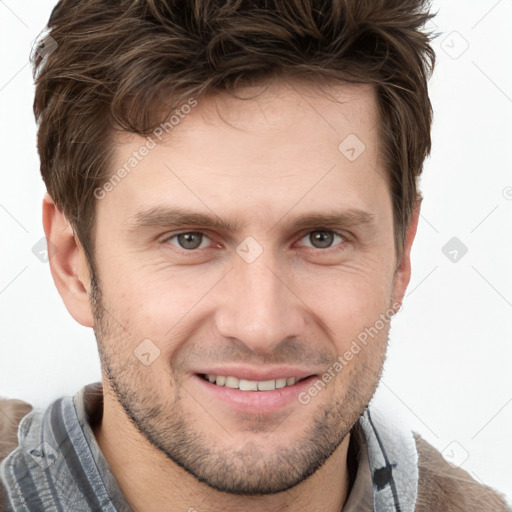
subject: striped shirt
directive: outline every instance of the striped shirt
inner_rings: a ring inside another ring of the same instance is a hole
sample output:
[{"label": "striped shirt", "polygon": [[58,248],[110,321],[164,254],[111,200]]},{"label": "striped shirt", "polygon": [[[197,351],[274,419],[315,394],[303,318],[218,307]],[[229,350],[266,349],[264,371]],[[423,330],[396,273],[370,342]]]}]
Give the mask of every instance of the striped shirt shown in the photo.
[{"label": "striped shirt", "polygon": [[[4,505],[0,510],[11,512],[41,511],[66,512],[132,511],[106,461],[97,443],[92,429],[102,417],[103,401],[101,382],[83,387],[75,396],[59,398],[43,410],[34,410],[24,417],[18,428],[18,447],[7,456],[0,465],[0,477],[3,488]],[[416,504],[418,476],[416,445],[412,433],[398,429],[376,411],[368,407],[352,430],[349,451],[350,493],[342,512],[388,511],[413,512]]]}]

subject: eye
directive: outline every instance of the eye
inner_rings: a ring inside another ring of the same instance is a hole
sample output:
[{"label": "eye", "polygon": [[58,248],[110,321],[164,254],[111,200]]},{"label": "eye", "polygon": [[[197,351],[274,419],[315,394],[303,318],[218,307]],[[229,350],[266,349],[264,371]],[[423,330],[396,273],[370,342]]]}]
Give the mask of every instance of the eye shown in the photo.
[{"label": "eye", "polygon": [[309,233],[303,238],[311,243],[310,247],[317,249],[326,249],[331,248],[336,240],[343,242],[346,238],[341,235],[332,231],[326,230],[317,230]]},{"label": "eye", "polygon": [[210,239],[200,232],[186,232],[173,235],[165,240],[174,245],[176,245],[180,248],[189,251],[203,248],[208,246],[207,242],[204,244],[202,243]]}]

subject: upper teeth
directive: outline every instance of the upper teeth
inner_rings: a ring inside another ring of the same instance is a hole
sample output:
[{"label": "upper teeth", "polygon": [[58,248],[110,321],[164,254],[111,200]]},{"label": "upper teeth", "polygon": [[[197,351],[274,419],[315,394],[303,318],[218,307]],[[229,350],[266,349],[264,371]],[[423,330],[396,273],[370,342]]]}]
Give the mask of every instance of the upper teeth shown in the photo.
[{"label": "upper teeth", "polygon": [[245,391],[267,391],[281,388],[295,384],[299,379],[293,377],[287,378],[283,378],[261,381],[254,381],[241,379],[231,376],[219,376],[208,374],[206,376],[210,383],[214,383],[219,386],[224,386],[235,389],[239,389]]}]

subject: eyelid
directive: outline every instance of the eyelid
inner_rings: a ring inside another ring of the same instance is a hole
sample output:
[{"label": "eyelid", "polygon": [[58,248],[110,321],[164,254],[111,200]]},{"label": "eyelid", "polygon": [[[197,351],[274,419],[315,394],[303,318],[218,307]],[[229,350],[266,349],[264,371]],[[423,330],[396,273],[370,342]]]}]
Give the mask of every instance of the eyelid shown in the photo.
[{"label": "eyelid", "polygon": [[[203,242],[204,238],[208,239],[213,242],[212,238],[204,231],[200,230],[188,229],[190,230],[184,230],[164,235],[161,241],[165,243],[166,242],[170,243],[171,239],[177,238],[179,236],[185,234],[198,234],[202,235],[203,239],[201,243]],[[189,253],[198,251],[200,249],[195,249],[187,250],[182,248],[177,245],[174,246],[179,250],[184,251]],[[202,249],[209,248],[207,247]]]},{"label": "eyelid", "polygon": [[345,245],[344,242],[348,243],[352,240],[346,233],[337,231],[329,228],[317,228],[313,229],[308,229],[306,232],[299,236],[299,241],[303,239],[306,236],[316,232],[326,232],[341,237],[342,241],[332,246],[328,247],[324,249],[306,246],[310,249],[315,249],[322,252],[326,252],[340,246]]},{"label": "eyelid", "polygon": [[[351,242],[351,238],[349,234],[345,232],[340,232],[330,228],[323,228],[319,228],[309,229],[293,237],[295,238],[298,236],[299,241],[309,234],[316,232],[327,232],[340,237],[342,241],[330,247],[324,248],[316,248],[303,245],[299,247],[306,247],[313,250],[326,253],[337,248],[341,250],[346,244]],[[191,229],[179,231],[164,235],[162,239],[162,242],[170,243],[170,240],[175,238],[183,234],[193,233],[202,235],[203,237],[208,239],[212,242],[214,242],[213,238],[207,234],[209,230]],[[178,245],[172,244],[177,249],[187,253],[199,252],[200,248],[187,250],[179,247]],[[211,247],[204,247],[201,249],[207,249]],[[217,246],[218,248],[218,241]]]}]

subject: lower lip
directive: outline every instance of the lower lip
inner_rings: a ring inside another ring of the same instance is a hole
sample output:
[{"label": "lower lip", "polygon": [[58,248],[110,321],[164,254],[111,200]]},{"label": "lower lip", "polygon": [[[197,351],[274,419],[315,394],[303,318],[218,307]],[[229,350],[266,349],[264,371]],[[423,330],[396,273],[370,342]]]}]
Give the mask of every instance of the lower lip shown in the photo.
[{"label": "lower lip", "polygon": [[223,386],[219,386],[206,380],[202,377],[194,374],[194,378],[208,396],[227,404],[233,409],[240,412],[259,414],[266,414],[278,411],[293,403],[300,404],[298,397],[300,393],[305,391],[314,381],[316,377],[314,375],[304,379],[290,386],[269,391],[243,391],[236,389]]}]

